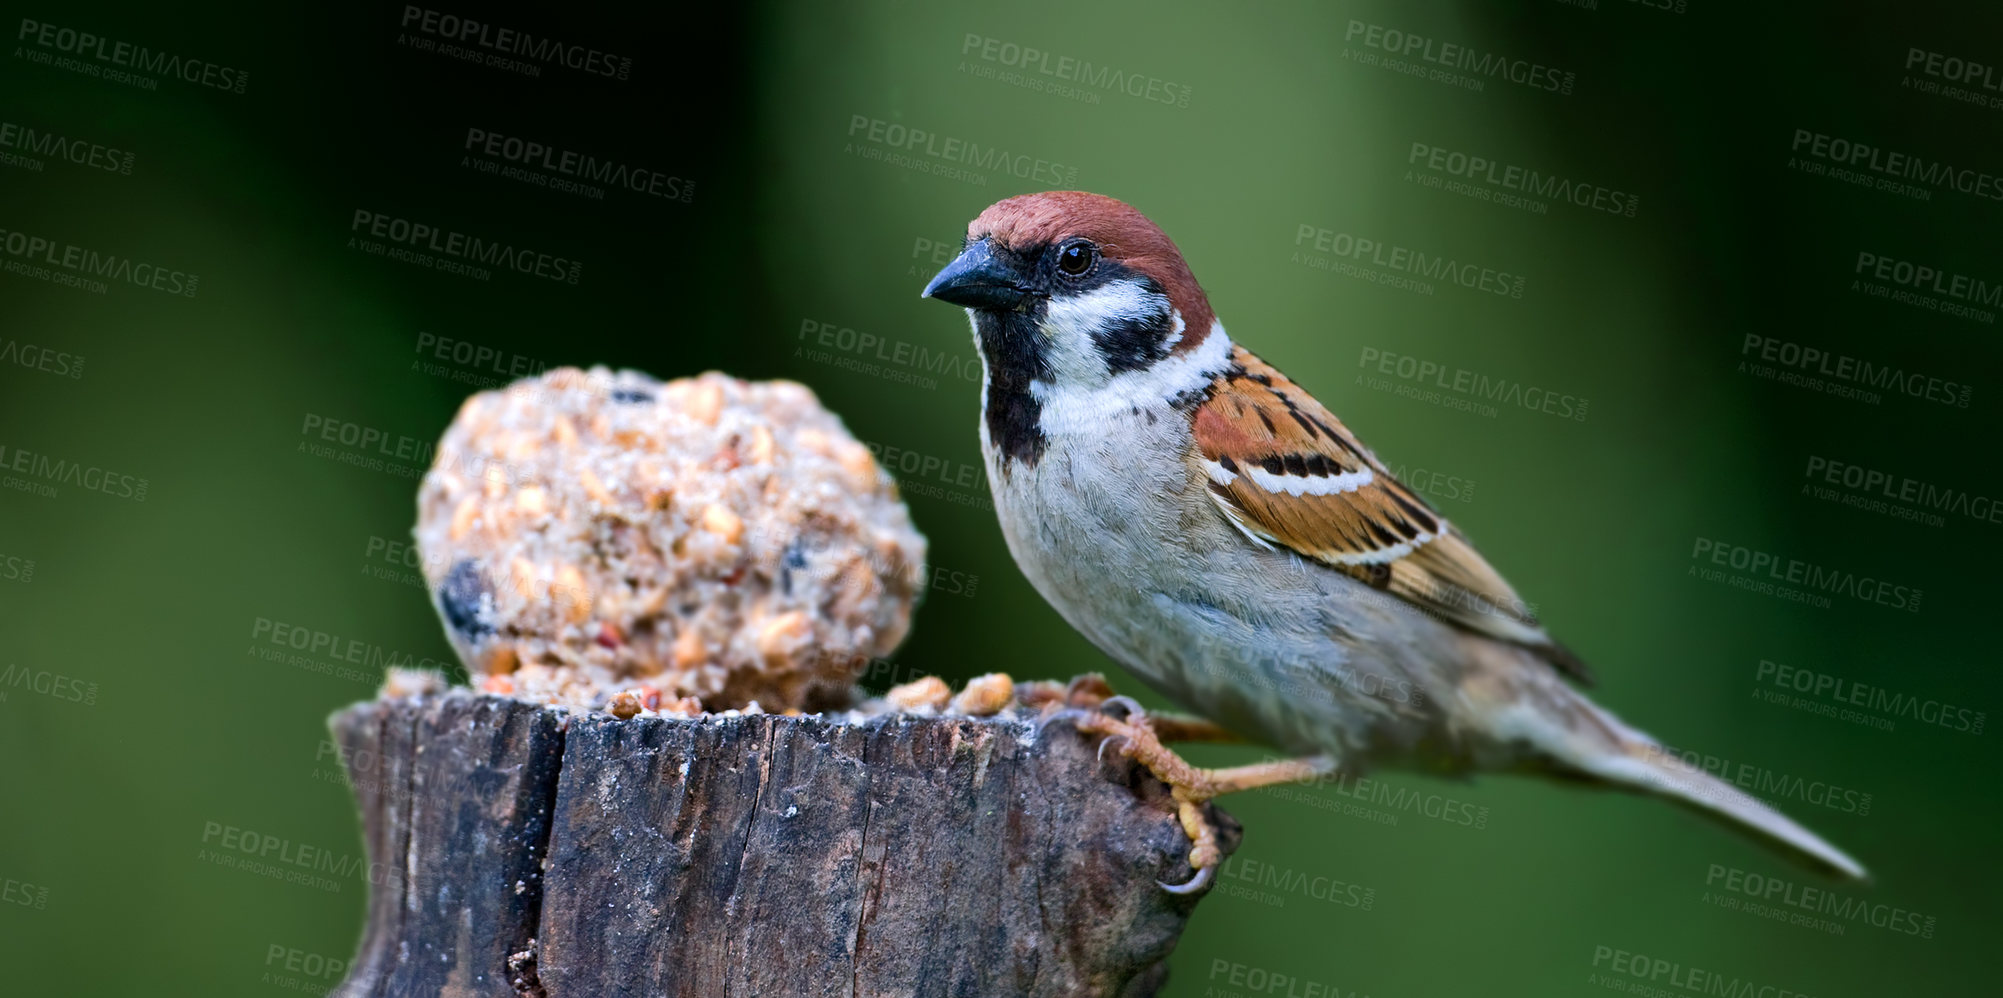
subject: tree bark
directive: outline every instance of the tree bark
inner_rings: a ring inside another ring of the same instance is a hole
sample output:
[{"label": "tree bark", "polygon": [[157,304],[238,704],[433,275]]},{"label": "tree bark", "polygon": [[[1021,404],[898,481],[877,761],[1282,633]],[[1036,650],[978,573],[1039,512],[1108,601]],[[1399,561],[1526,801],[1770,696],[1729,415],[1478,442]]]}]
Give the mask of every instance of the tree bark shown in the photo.
[{"label": "tree bark", "polygon": [[[337,995],[649,996],[1150,995],[1166,980],[1167,959],[1200,895],[1173,896],[1155,883],[1188,880],[1188,845],[1165,787],[1150,776],[1062,722],[896,715],[850,724],[817,717],[757,716],[619,720],[459,691],[353,705],[329,721],[347,759],[374,876],[361,949]],[[1237,824],[1215,810],[1227,852],[1238,840]]]}]

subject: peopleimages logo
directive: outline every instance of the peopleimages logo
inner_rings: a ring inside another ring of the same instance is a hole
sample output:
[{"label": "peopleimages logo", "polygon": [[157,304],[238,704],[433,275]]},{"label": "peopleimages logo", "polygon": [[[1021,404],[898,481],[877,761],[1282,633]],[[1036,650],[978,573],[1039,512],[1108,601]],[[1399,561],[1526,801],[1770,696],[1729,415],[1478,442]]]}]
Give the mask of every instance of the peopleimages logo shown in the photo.
[{"label": "peopleimages logo", "polygon": [[889,338],[809,317],[804,319],[795,341],[800,343],[931,374],[977,384],[981,380],[982,367],[975,357]]},{"label": "peopleimages logo", "polygon": [[[973,55],[978,59],[1010,69],[1029,72],[1059,80],[1182,108],[1189,107],[1192,90],[1190,86],[1079,59],[970,32],[964,35],[962,56]],[[1039,89],[1032,77],[1030,89]],[[1093,98],[1089,103],[1097,103],[1096,95],[1087,94]]]},{"label": "peopleimages logo", "polygon": [[434,254],[574,285],[580,281],[582,266],[580,262],[438,227],[357,207],[351,219],[351,232],[397,244],[400,251]]},{"label": "peopleimages logo", "polygon": [[[1297,250],[1305,249],[1429,280],[1451,283],[1466,289],[1519,299],[1523,296],[1524,277],[1501,270],[1326,228],[1300,222],[1294,242]],[[1295,261],[1315,266],[1317,262],[1296,252]]]},{"label": "peopleimages logo", "polygon": [[59,673],[25,667],[10,662],[4,671],[0,671],[0,701],[7,700],[7,690],[24,688],[39,695],[90,706],[96,705],[98,696],[98,684]]},{"label": "peopleimages logo", "polygon": [[1709,864],[1705,881],[1707,887],[1739,894],[1852,924],[1860,923],[1910,936],[1932,939],[1938,918],[1881,902],[1864,900],[1825,889],[1720,864]]},{"label": "peopleimages logo", "polygon": [[1587,981],[1614,990],[1663,998],[1676,993],[1667,988],[1690,994],[1728,996],[1732,998],[1809,998],[1805,993],[1724,974],[1701,967],[1603,945],[1595,945],[1592,962],[1595,971]]},{"label": "peopleimages logo", "polygon": [[[1205,991],[1206,995],[1228,996],[1269,995],[1284,998],[1370,998],[1362,992],[1319,980],[1307,979],[1261,967],[1215,958],[1212,962],[1208,978],[1212,983]],[[1220,978],[1234,988],[1242,988],[1242,991],[1226,990],[1218,984]]]},{"label": "peopleimages logo", "polygon": [[[1380,778],[1358,777],[1348,773],[1336,772],[1300,781],[1295,784],[1278,784],[1264,788],[1261,792],[1287,799],[1313,804],[1318,795],[1304,794],[1305,788],[1324,788],[1338,796],[1367,805],[1385,808],[1383,824],[1396,825],[1400,813],[1432,818],[1451,825],[1484,830],[1490,819],[1490,808],[1464,800],[1396,784]],[[1260,761],[1271,762],[1280,760],[1268,758]]]},{"label": "peopleimages logo", "polygon": [[[139,72],[176,78],[191,83],[240,94],[244,94],[249,74],[245,71],[97,35],[92,33],[23,18],[16,39],[39,48]],[[87,63],[88,75],[102,75],[101,67]]]},{"label": "peopleimages logo", "polygon": [[[1923,593],[1919,588],[1780,556],[1741,545],[1704,537],[1696,537],[1690,555],[1693,562],[1705,562],[1750,574],[1746,576],[1723,577],[1721,573],[1693,564],[1687,573],[1712,581],[1726,582],[1735,586],[1793,598],[1803,594],[1783,586],[1775,594],[1773,584],[1757,577],[1764,576],[1768,579],[1805,587],[1811,596],[1823,593],[1841,595],[1915,613],[1920,611]],[[1826,598],[1816,604],[1828,607]]]},{"label": "peopleimages logo", "polygon": [[1822,672],[1761,659],[1755,669],[1755,681],[1827,701],[1831,704],[1854,706],[1892,718],[1903,718],[1975,735],[1981,734],[1986,724],[1986,712],[1933,699],[1926,699]]},{"label": "peopleimages logo", "polygon": [[1881,499],[1916,507],[1914,517],[1937,527],[1945,521],[1932,511],[1952,514],[1990,523],[2003,523],[2003,504],[1992,497],[1952,488],[1945,488],[1891,472],[1818,455],[1809,455],[1803,475],[1812,482],[1840,487],[1857,494],[1846,503],[1881,512],[1899,508],[1877,500]]},{"label": "peopleimages logo", "polygon": [[298,978],[279,978],[272,969],[275,965],[287,972],[327,982],[338,982],[345,974],[350,963],[346,959],[327,956],[276,943],[270,943],[265,961],[266,970],[259,983],[268,983],[290,990],[303,990],[320,994],[329,984],[303,981]]},{"label": "peopleimages logo", "polygon": [[431,439],[398,434],[393,437],[386,431],[349,421],[310,412],[304,414],[300,434],[309,438],[317,436],[320,440],[390,459],[428,464],[433,456],[437,445]]},{"label": "peopleimages logo", "polygon": [[[148,479],[23,449],[0,442],[0,472],[12,472],[43,483],[68,484],[116,498],[132,499],[137,502],[146,501],[150,484]],[[55,495],[51,487],[44,493],[50,497]]]},{"label": "peopleimages logo", "polygon": [[1877,395],[1850,386],[1862,385],[1966,410],[1970,406],[1972,389],[1968,384],[1887,365],[1756,333],[1745,334],[1740,355],[1775,366],[1769,370],[1749,367],[1750,361],[1741,359],[1739,370],[1847,397],[1864,397],[1875,404]]},{"label": "peopleimages logo", "polygon": [[1958,167],[1943,160],[1934,160],[1797,127],[1793,133],[1790,149],[1795,154],[1930,186],[1937,189],[1952,190],[1988,199],[2003,200],[2003,179],[1971,168]]},{"label": "peopleimages logo", "polygon": [[848,139],[860,141],[908,155],[921,155],[933,161],[990,173],[1004,173],[1015,178],[1053,186],[1067,186],[1076,184],[1078,171],[1075,167],[952,136],[948,136],[861,114],[853,114],[850,121]]},{"label": "peopleimages logo", "polygon": [[36,565],[35,560],[12,555],[0,554],[0,580],[17,581],[24,584],[32,582]]},{"label": "peopleimages logo", "polygon": [[1284,900],[1268,891],[1249,889],[1240,885],[1249,885],[1289,894],[1295,894],[1334,905],[1368,911],[1374,906],[1377,894],[1376,888],[1348,882],[1325,875],[1315,875],[1233,855],[1225,860],[1220,871],[1224,879],[1219,886],[1225,893],[1277,907],[1284,907]]},{"label": "peopleimages logo", "polygon": [[80,275],[191,298],[195,296],[199,285],[198,275],[54,240],[46,237],[0,228],[0,251],[20,265],[31,268],[45,265]]},{"label": "peopleimages logo", "polygon": [[[423,654],[393,649],[367,641],[309,627],[263,617],[255,617],[250,635],[253,642],[247,654],[264,660],[359,682],[373,682],[392,669],[444,670],[448,664]],[[286,648],[304,655],[288,655]]]},{"label": "peopleimages logo", "polygon": [[1969,303],[1996,308],[2003,307],[2003,284],[1867,251],[1859,251],[1853,272],[1858,278],[1867,278],[1916,292],[1942,296],[1955,302]]},{"label": "peopleimages logo", "polygon": [[1407,164],[1430,172],[1482,184],[1490,187],[1540,198],[1561,201],[1610,214],[1633,217],[1638,209],[1639,197],[1635,194],[1462,152],[1415,141],[1411,143]]},{"label": "peopleimages logo", "polygon": [[[519,167],[557,176],[529,180],[540,185],[564,189],[564,181],[581,181],[646,194],[664,199],[686,202],[692,198],[694,187],[692,182],[677,176],[544,143],[469,126],[461,150],[511,164],[510,168],[496,167],[493,173]],[[590,195],[595,189],[581,183],[572,183],[570,188]],[[518,174],[510,174],[511,179],[525,179]],[[602,190],[594,195],[602,198]]]},{"label": "peopleimages logo", "polygon": [[50,888],[10,878],[0,879],[0,902],[41,910],[46,909]]},{"label": "peopleimages logo", "polygon": [[0,153],[0,163],[18,159],[24,163],[35,163],[29,169],[40,170],[41,165],[28,157],[35,156],[57,159],[107,172],[129,175],[133,172],[134,153],[98,143],[10,121],[0,121],[0,150],[12,150],[8,153]]},{"label": "peopleimages logo", "polygon": [[2003,93],[2003,79],[1996,65],[1971,60],[1917,47],[1909,47],[1904,68],[1955,83]]},{"label": "peopleimages logo", "polygon": [[[1414,356],[1394,353],[1373,347],[1363,347],[1357,367],[1382,375],[1395,377],[1413,385],[1445,391],[1475,404],[1486,402],[1521,408],[1577,421],[1585,420],[1590,407],[1589,399],[1503,378],[1493,378],[1485,374]],[[1494,407],[1484,405],[1485,415],[1494,416]],[[1359,382],[1374,387],[1360,380],[1367,376],[1359,373]]]},{"label": "peopleimages logo", "polygon": [[388,863],[365,861],[354,855],[216,821],[205,821],[197,858],[214,864],[337,893],[342,890],[341,880],[356,877],[375,887],[394,886],[403,881],[402,871]]},{"label": "peopleimages logo", "polygon": [[[405,5],[399,25],[403,30],[487,50],[489,65],[511,70],[528,69],[531,75],[540,75],[540,65],[558,65],[587,74],[627,80],[631,71],[632,59],[588,47],[414,5]],[[530,64],[524,67],[506,57],[515,57]],[[459,53],[441,50],[443,54],[454,55]]]},{"label": "peopleimages logo", "polygon": [[1651,745],[1645,753],[1656,760],[1674,759],[1692,768],[1701,770],[1764,801],[1792,801],[1866,818],[1871,812],[1875,794],[1821,780],[1813,780],[1749,763],[1740,762],[1692,750],[1686,750],[1667,745]]},{"label": "peopleimages logo", "polygon": [[1442,41],[1420,34],[1351,18],[1346,28],[1344,40],[1352,44],[1359,38],[1364,46],[1439,65],[1475,76],[1504,80],[1530,88],[1570,95],[1577,73],[1551,67],[1529,60],[1517,59],[1455,43]]},{"label": "peopleimages logo", "polygon": [[85,357],[23,341],[0,336],[0,365],[14,365],[76,380],[82,377],[85,365]]}]

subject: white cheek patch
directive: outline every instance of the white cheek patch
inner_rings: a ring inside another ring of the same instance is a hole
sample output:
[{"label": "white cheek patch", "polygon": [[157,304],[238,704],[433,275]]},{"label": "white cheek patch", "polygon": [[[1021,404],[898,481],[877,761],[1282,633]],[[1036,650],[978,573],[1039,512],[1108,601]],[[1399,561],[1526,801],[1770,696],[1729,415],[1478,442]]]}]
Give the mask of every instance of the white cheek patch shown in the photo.
[{"label": "white cheek patch", "polygon": [[1049,299],[1043,324],[1047,333],[1054,338],[1073,338],[1091,341],[1096,330],[1119,324],[1157,321],[1171,309],[1166,295],[1148,291],[1140,281],[1116,281],[1080,295],[1054,296]]},{"label": "white cheek patch", "polygon": [[[1230,364],[1231,342],[1221,323],[1214,321],[1208,333],[1195,347],[1168,357],[1141,370],[1120,372],[1093,384],[1031,382],[1031,394],[1041,405],[1040,428],[1047,436],[1074,434],[1102,434],[1115,417],[1131,409],[1165,409],[1174,397],[1207,388]],[[1182,323],[1180,314],[1172,311],[1172,322],[1178,326]]]},{"label": "white cheek patch", "polygon": [[1059,379],[1094,385],[1104,384],[1112,374],[1096,343],[1098,331],[1128,324],[1153,324],[1172,311],[1166,295],[1150,292],[1138,281],[1119,281],[1079,295],[1050,298],[1041,325],[1052,368],[1060,373]]}]

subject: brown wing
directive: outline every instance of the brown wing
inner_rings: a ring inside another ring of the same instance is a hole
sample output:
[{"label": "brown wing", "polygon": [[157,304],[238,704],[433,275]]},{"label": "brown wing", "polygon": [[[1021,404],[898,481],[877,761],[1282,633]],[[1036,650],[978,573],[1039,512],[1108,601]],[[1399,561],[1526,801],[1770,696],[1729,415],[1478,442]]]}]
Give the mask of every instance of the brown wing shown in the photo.
[{"label": "brown wing", "polygon": [[1531,648],[1577,679],[1591,681],[1583,663],[1547,635],[1524,602],[1462,535],[1422,498],[1394,478],[1330,411],[1275,369],[1241,347],[1233,347],[1234,366],[1194,415],[1194,436],[1212,496],[1224,515],[1257,544],[1284,546],[1405,599],[1455,624]]}]

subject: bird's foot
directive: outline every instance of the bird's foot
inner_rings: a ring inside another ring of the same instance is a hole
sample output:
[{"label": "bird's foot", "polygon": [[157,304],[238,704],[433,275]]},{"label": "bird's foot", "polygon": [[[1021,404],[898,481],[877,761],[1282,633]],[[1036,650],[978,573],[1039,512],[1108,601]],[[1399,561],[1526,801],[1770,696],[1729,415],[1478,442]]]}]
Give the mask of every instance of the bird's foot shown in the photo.
[{"label": "bird's foot", "polygon": [[1135,760],[1170,788],[1181,826],[1190,841],[1189,865],[1198,872],[1188,882],[1179,885],[1161,884],[1164,889],[1179,894],[1198,892],[1208,885],[1223,857],[1217,829],[1207,814],[1204,805],[1219,795],[1275,784],[1309,779],[1334,770],[1334,760],[1324,756],[1274,761],[1224,769],[1206,769],[1194,766],[1164,745],[1159,722],[1130,698],[1116,696],[1104,698],[1095,709],[1078,713],[1076,723],[1080,731],[1104,736],[1099,748],[1101,758],[1109,744],[1122,755]]},{"label": "bird's foot", "polygon": [[1222,743],[1242,742],[1243,738],[1212,721],[1192,715],[1168,713],[1149,713],[1130,697],[1116,694],[1102,676],[1096,673],[1077,676],[1064,685],[1049,681],[1022,684],[1019,698],[1023,704],[1043,712],[1045,724],[1055,720],[1074,720],[1086,713],[1100,711],[1102,705],[1110,704],[1124,716],[1145,716],[1161,742],[1199,742]]},{"label": "bird's foot", "polygon": [[1190,842],[1189,865],[1197,871],[1187,882],[1177,885],[1159,881],[1163,889],[1179,895],[1199,892],[1209,884],[1222,857],[1216,829],[1205,813],[1203,805],[1216,795],[1205,771],[1190,764],[1163,744],[1154,721],[1137,702],[1123,696],[1106,697],[1092,710],[1081,713],[1076,722],[1080,731],[1103,736],[1098,750],[1102,759],[1107,746],[1115,746],[1119,753],[1140,763],[1171,789],[1181,827]]}]

